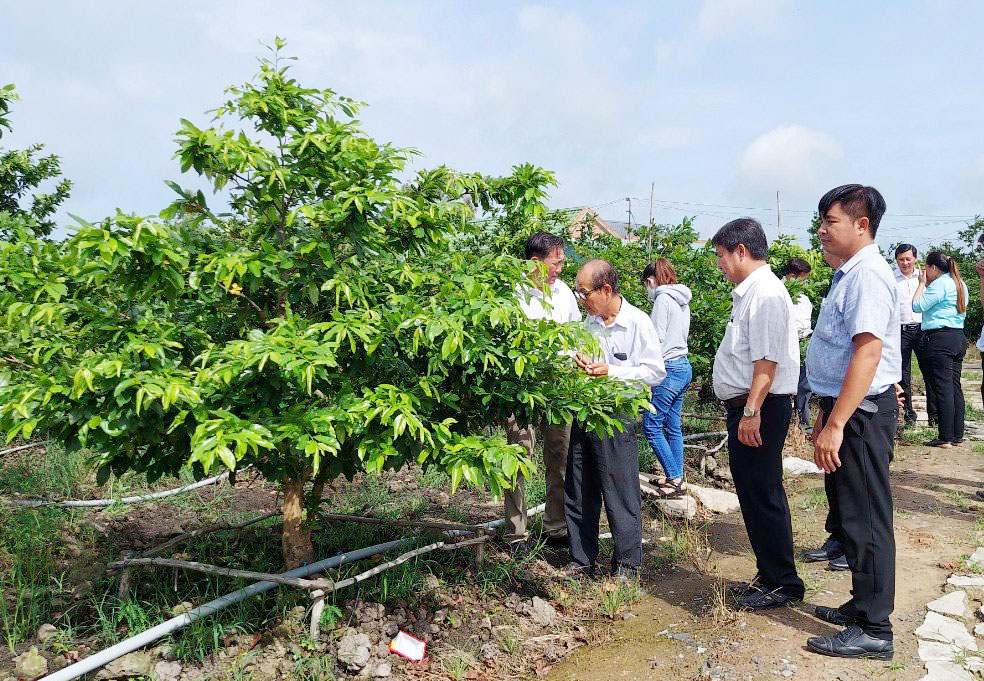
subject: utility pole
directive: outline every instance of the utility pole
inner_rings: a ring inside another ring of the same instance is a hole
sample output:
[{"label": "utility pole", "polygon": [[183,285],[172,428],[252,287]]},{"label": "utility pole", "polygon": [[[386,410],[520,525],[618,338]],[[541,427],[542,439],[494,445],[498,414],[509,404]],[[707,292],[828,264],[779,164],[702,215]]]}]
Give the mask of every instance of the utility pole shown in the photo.
[{"label": "utility pole", "polygon": [[654,220],[653,210],[654,188],[654,180],[651,184],[650,206],[649,213],[649,228],[647,242],[647,256],[650,261],[652,260],[653,242]]},{"label": "utility pole", "polygon": [[626,234],[626,238],[628,237],[628,233],[632,228],[632,216],[631,197],[626,197],[628,205],[628,228]]},{"label": "utility pole", "polygon": [[780,192],[777,188],[777,233],[781,235],[781,209]]}]

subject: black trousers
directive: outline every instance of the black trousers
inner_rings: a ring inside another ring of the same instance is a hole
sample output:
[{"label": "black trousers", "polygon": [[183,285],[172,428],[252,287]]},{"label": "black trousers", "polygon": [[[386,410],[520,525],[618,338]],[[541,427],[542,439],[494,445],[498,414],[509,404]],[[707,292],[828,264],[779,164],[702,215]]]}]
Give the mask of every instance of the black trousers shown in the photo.
[{"label": "black trousers", "polygon": [[938,415],[938,425],[939,439],[948,442],[963,438],[964,432],[965,403],[961,385],[962,364],[967,348],[967,342],[962,329],[950,328],[940,328],[926,331],[928,363]]},{"label": "black trousers", "polygon": [[762,404],[760,433],[763,444],[758,447],[749,447],[738,441],[738,425],[742,415],[742,408],[727,408],[727,423],[730,466],[745,526],[756,560],[760,583],[769,588],[778,588],[791,597],[803,598],[804,586],[795,569],[790,511],[783,484],[782,451],[792,414],[790,397],[769,395]]},{"label": "black trousers", "polygon": [[800,365],[800,372],[798,384],[797,393],[794,399],[794,407],[800,424],[805,427],[813,425],[810,419],[809,401],[813,394],[811,390],[807,378],[805,361]]},{"label": "black trousers", "polygon": [[903,389],[905,404],[905,412],[904,417],[907,422],[915,421],[917,415],[912,405],[911,376],[911,357],[914,352],[926,386],[927,412],[930,423],[937,423],[937,406],[934,395],[932,382],[930,376],[925,333],[916,326],[901,327],[902,378],[900,383]]},{"label": "black trousers", "polygon": [[580,564],[593,567],[599,551],[599,528],[601,507],[603,501],[615,546],[612,558],[612,569],[619,566],[640,567],[642,555],[641,499],[639,480],[639,458],[635,419],[622,419],[624,431],[610,436],[601,436],[588,432],[576,420],[572,425],[565,482],[565,512],[572,559]]},{"label": "black trousers", "polygon": [[[826,489],[831,509],[836,509],[847,561],[852,573],[852,599],[838,608],[843,613],[856,618],[864,631],[875,638],[891,640],[892,628],[889,617],[894,608],[895,582],[895,544],[893,524],[893,504],[889,476],[889,464],[892,457],[897,424],[898,407],[893,386],[877,397],[868,399],[875,404],[876,412],[870,413],[857,409],[845,425],[843,442],[839,451],[841,466],[827,476]],[[820,402],[823,413],[830,414],[834,399],[824,397]]]}]

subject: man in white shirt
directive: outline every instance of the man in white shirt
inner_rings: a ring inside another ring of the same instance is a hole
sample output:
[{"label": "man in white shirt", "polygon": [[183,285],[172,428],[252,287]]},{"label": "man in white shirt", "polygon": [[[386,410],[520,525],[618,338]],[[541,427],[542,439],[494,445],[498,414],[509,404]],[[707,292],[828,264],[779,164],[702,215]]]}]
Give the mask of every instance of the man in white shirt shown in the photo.
[{"label": "man in white shirt", "polygon": [[[636,432],[636,414],[619,415],[624,429],[611,435],[600,435],[588,431],[577,421],[572,426],[565,487],[566,497],[566,514],[572,561],[566,568],[572,573],[593,574],[599,547],[598,539],[601,505],[603,500],[615,546],[611,560],[612,573],[618,579],[629,579],[637,576],[642,554],[638,448]],[[576,366],[590,376],[609,376],[651,388],[659,384],[666,376],[660,343],[649,315],[628,303],[619,293],[619,278],[611,264],[604,260],[589,260],[577,273],[575,295],[588,312],[587,327],[600,345],[600,356],[593,358],[579,354],[574,357]]]},{"label": "man in white shirt", "polygon": [[[907,425],[916,423],[916,413],[912,405],[911,374],[911,356],[914,352],[924,379],[928,376],[929,366],[925,350],[925,335],[921,329],[921,314],[912,310],[912,300],[919,283],[920,270],[916,266],[918,254],[916,248],[910,244],[900,244],[895,251],[897,267],[894,272],[895,280],[899,295],[899,307],[901,327],[902,384],[905,407],[904,418]],[[925,379],[928,418],[931,426],[936,424],[937,417],[936,403],[931,391],[931,382]]]},{"label": "man in white shirt", "polygon": [[[801,363],[797,392],[794,401],[795,412],[799,417],[799,427],[809,436],[812,432],[809,404],[812,395],[806,375],[805,364]],[[802,342],[812,334],[812,304],[809,298],[805,293],[800,293],[794,306],[794,320],[797,331],[797,335],[802,347]],[[812,268],[808,262],[801,258],[791,258],[786,265],[785,279],[808,279]]]},{"label": "man in white shirt", "polygon": [[799,374],[799,349],[792,302],[787,290],[766,263],[768,244],[760,223],[752,218],[741,218],[725,224],[712,238],[720,269],[734,286],[731,318],[713,363],[713,391],[726,405],[730,467],[749,539],[756,558],[758,574],[752,581],[737,590],[737,604],[744,609],[763,610],[803,599],[804,586],[795,569],[790,511],[782,479],[782,451],[792,414],[791,395],[796,393]]},{"label": "man in white shirt", "polygon": [[[561,237],[544,232],[537,232],[526,241],[525,258],[541,265],[533,277],[541,277],[542,281],[517,285],[520,307],[529,319],[548,319],[557,323],[580,322],[581,314],[571,289],[558,277],[563,268],[565,242]],[[544,440],[543,449],[546,488],[546,505],[543,522],[548,544],[555,547],[566,547],[568,543],[564,506],[564,482],[571,427],[570,423],[553,424],[545,422],[541,426]],[[527,514],[524,479],[520,474],[511,490],[504,490],[505,520],[504,536],[513,555],[521,555],[528,551],[527,532]],[[522,445],[532,458],[535,442],[535,430],[532,424],[519,424],[514,416],[506,422],[506,436],[509,443]]]}]

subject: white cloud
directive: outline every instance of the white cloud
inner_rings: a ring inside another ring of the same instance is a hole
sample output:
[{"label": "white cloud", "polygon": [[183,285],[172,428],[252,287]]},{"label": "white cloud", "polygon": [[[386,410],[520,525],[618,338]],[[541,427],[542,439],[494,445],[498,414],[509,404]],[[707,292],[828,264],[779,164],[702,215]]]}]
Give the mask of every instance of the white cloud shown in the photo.
[{"label": "white cloud", "polygon": [[835,183],[845,150],[833,136],[797,124],[780,126],[759,136],[745,149],[739,168],[738,186],[744,195],[752,197],[770,196],[778,189],[792,204],[811,205],[820,194]]}]

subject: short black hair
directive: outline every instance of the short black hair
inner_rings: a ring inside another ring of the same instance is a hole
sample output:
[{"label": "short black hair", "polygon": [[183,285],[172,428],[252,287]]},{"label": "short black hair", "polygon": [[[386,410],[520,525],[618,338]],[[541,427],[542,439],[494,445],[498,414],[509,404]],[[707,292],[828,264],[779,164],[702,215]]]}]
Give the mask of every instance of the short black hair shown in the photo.
[{"label": "short black hair", "polygon": [[620,294],[619,278],[618,274],[614,267],[609,261],[602,259],[593,259],[586,262],[583,267],[591,265],[595,266],[592,274],[591,285],[592,289],[599,289],[607,284],[611,287],[613,293]]},{"label": "short black hair", "polygon": [[720,228],[712,238],[712,246],[722,246],[730,253],[735,251],[739,244],[743,244],[755,260],[766,260],[768,251],[768,244],[763,228],[758,220],[748,217],[743,217],[729,222]]},{"label": "short black hair", "polygon": [[886,202],[878,190],[873,187],[859,184],[847,184],[835,188],[827,192],[819,201],[818,208],[820,219],[824,219],[834,204],[840,203],[844,211],[855,220],[865,216],[869,219],[869,228],[871,235],[875,236],[882,217],[886,210]]},{"label": "short black hair", "polygon": [[911,244],[906,243],[902,243],[896,247],[895,252],[895,257],[896,259],[901,255],[911,250],[914,258],[918,258],[918,252],[915,246]]},{"label": "short black hair", "polygon": [[557,249],[563,250],[565,246],[565,240],[561,237],[544,231],[540,231],[530,236],[527,240],[525,246],[525,258],[528,259],[535,257],[542,259],[548,257],[550,253]]},{"label": "short black hair", "polygon": [[805,260],[801,258],[792,258],[787,263],[785,269],[785,275],[793,275],[797,276],[810,273],[812,269],[811,265]]}]

